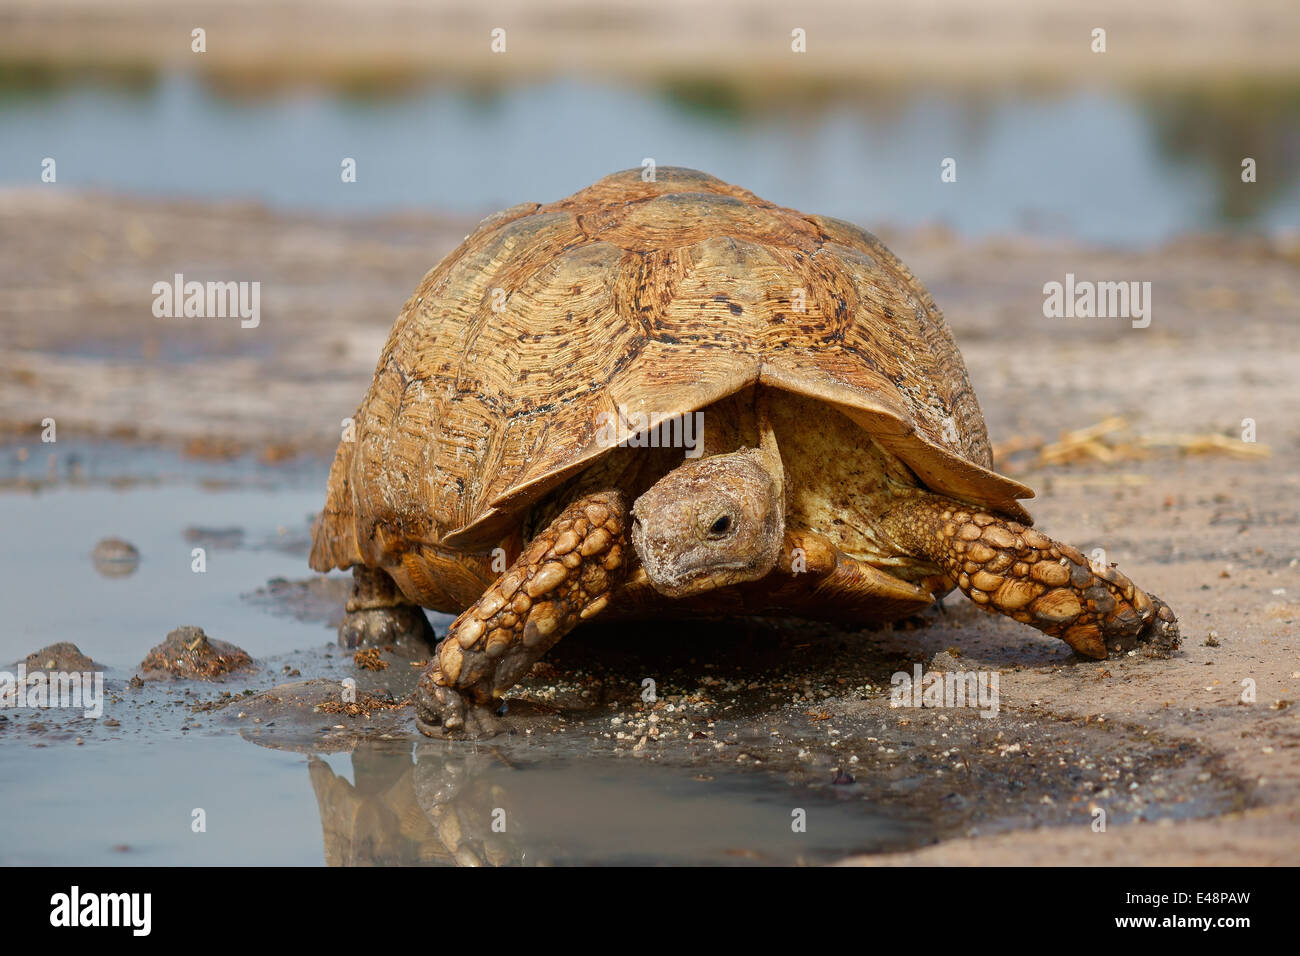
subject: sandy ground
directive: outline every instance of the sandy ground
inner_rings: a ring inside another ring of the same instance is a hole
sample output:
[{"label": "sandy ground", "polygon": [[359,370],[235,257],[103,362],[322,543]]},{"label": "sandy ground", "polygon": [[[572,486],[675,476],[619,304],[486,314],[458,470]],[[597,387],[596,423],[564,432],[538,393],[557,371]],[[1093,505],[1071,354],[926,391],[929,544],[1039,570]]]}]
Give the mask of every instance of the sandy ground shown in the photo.
[{"label": "sandy ground", "polygon": [[[1114,459],[1040,466],[1033,448],[1005,455],[1004,467],[1040,492],[1029,506],[1040,527],[1086,551],[1099,546],[1140,584],[1165,598],[1181,617],[1185,648],[1171,661],[1081,662],[1064,647],[952,599],[948,617],[912,636],[922,661],[959,644],[964,668],[1001,670],[1004,707],[1065,719],[1117,723],[1206,748],[1246,795],[1240,811],[1209,820],[1113,825],[1102,835],[1081,824],[951,840],[920,851],[854,861],[868,863],[1300,863],[1300,722],[1293,704],[1300,686],[1297,623],[1300,619],[1300,437],[1295,320],[1300,303],[1300,242],[1194,237],[1141,252],[1119,252],[1037,240],[958,241],[940,230],[881,234],[935,293],[963,349],[996,444],[1009,449],[1119,415],[1130,424],[1109,444]],[[328,453],[365,387],[391,320],[421,275],[460,239],[473,223],[427,216],[379,220],[273,217],[259,208],[153,202],[33,191],[0,195],[0,406],[4,433],[30,446],[42,418],[55,417],[60,436],[99,435],[180,445],[198,457],[253,451],[272,463],[301,452]],[[262,324],[242,330],[234,320],[162,320],[151,315],[152,284],[176,274],[262,281]],[[1042,286],[1070,273],[1081,279],[1150,281],[1154,308],[1150,328],[1134,329],[1123,319],[1044,319]],[[1269,456],[1244,458],[1157,446],[1140,456],[1123,448],[1166,436],[1239,435],[1249,417]],[[1255,683],[1254,702],[1241,700],[1245,680]]]},{"label": "sandy ground", "polygon": [[[393,84],[429,76],[499,78],[586,71],[643,79],[673,77],[718,81],[768,97],[796,87],[833,80],[982,83],[1064,78],[1097,82],[1144,82],[1179,75],[1211,82],[1227,74],[1237,78],[1294,75],[1300,8],[1288,0],[1264,0],[1227,4],[1204,0],[1092,0],[1088,3],[1035,3],[1030,0],[934,0],[887,5],[835,0],[783,4],[767,0],[659,0],[651,5],[635,0],[452,0],[424,3],[407,0],[203,0],[182,4],[158,0],[8,0],[0,5],[0,59],[38,69],[96,67],[135,72],[163,67],[198,70],[234,87],[326,79],[346,84]],[[1090,49],[1094,28],[1108,31],[1104,57]],[[206,52],[191,52],[191,30],[207,30]],[[505,29],[505,52],[491,52],[491,30]],[[790,51],[795,28],[806,32],[806,54]]]}]

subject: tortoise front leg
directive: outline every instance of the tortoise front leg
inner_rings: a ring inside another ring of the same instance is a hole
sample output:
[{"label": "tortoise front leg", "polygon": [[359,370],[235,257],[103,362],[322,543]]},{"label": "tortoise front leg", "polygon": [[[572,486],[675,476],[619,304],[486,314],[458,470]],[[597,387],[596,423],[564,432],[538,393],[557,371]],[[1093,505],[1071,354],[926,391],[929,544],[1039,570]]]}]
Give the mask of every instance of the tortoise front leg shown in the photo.
[{"label": "tortoise front leg", "polygon": [[475,603],[454,621],[419,683],[415,697],[418,729],[433,737],[457,731],[472,736],[486,736],[498,731],[493,714],[499,700],[569,629],[600,612],[625,574],[627,507],[620,491],[605,491],[580,497],[530,542],[520,557]]},{"label": "tortoise front leg", "polygon": [[886,529],[901,547],[935,561],[970,599],[987,611],[1002,613],[1063,640],[1081,654],[1100,659],[1141,646],[1149,656],[1166,656],[1180,645],[1176,616],[1160,598],[1144,592],[1118,570],[1089,561],[1077,550],[1010,519],[973,509],[965,504],[920,492],[901,500],[882,518]]}]

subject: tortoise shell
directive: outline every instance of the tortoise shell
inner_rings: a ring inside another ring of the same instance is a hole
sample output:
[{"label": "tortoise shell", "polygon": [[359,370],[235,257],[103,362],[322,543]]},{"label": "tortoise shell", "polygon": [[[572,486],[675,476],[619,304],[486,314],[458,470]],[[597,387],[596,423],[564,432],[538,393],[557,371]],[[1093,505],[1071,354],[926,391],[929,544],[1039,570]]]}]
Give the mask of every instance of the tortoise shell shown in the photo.
[{"label": "tortoise shell", "polygon": [[782,208],[696,170],[660,167],[653,182],[636,169],[614,174],[557,203],[518,205],[489,217],[421,281],[388,336],[371,385],[355,416],[355,436],[340,443],[330,476],[326,505],[316,526],[310,564],[317,570],[398,564],[407,550],[432,548],[442,555],[482,552],[513,531],[534,502],[611,450],[596,438],[603,414],[647,414],[650,424],[698,410],[758,383],[833,405],[907,465],[924,487],[1029,522],[1016,499],[1033,495],[1026,487],[995,472],[983,417],[953,338],[929,293],[875,236],[849,223]]}]

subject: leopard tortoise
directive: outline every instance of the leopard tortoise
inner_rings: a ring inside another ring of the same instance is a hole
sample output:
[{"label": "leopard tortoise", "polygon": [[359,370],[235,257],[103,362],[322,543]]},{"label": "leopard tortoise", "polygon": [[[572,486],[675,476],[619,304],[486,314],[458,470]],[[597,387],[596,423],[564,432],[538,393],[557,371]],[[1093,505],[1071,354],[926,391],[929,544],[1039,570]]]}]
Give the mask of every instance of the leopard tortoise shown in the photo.
[{"label": "leopard tortoise", "polygon": [[1179,645],[1177,622],[1169,607],[1118,572],[1035,530],[1019,502],[1031,489],[995,472],[983,417],[953,338],[929,293],[876,237],[848,223],[782,208],[698,171],[661,167],[651,182],[638,169],[612,175],[557,203],[517,205],[487,219],[423,279],[394,324],[349,438],[339,445],[309,559],[314,570],[354,569],[354,590],[340,634],[345,643],[381,642],[429,628],[420,607],[458,614],[420,680],[416,701],[419,728],[432,736],[494,733],[502,696],[569,630],[593,617],[757,614],[874,623],[912,615],[955,587],[980,606],[1061,638],[1080,654],[1098,659],[1137,648],[1158,657]]}]

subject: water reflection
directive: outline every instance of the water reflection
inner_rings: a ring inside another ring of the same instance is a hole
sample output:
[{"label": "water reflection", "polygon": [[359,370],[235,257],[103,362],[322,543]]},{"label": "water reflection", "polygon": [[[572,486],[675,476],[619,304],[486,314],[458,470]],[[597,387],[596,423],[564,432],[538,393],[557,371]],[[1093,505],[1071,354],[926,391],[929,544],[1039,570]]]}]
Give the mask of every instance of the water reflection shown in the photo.
[{"label": "water reflection", "polygon": [[[880,852],[924,844],[934,833],[919,814],[884,814],[860,800],[837,800],[824,793],[802,790],[762,773],[656,765],[634,759],[522,756],[497,748],[425,740],[415,744],[363,742],[350,754],[352,781],[318,754],[309,757],[309,773],[321,815],[326,860],[329,865],[444,865],[469,866],[607,864],[791,864],[828,862],[854,852]],[[806,833],[791,828],[793,808],[803,808],[811,822]]]},{"label": "water reflection", "polygon": [[[1143,108],[1153,129],[1160,157],[1175,167],[1204,167],[1214,170],[1213,219],[1226,223],[1250,223],[1258,220],[1297,188],[1296,172],[1300,169],[1300,87],[1264,88],[1245,86],[1228,93],[1169,93],[1144,97]],[[1249,156],[1257,163],[1257,180],[1247,185],[1241,181],[1242,161]],[[1291,219],[1291,226],[1300,225],[1300,220]]]},{"label": "water reflection", "polygon": [[333,771],[329,764],[314,754],[309,761],[309,773],[320,811],[326,863],[331,866],[384,865],[499,865],[524,862],[523,853],[508,830],[514,809],[504,788],[492,784],[484,771],[495,758],[487,753],[471,753],[460,759],[428,753],[416,764],[407,751],[397,752],[375,747],[361,747],[350,756],[355,784]]}]

